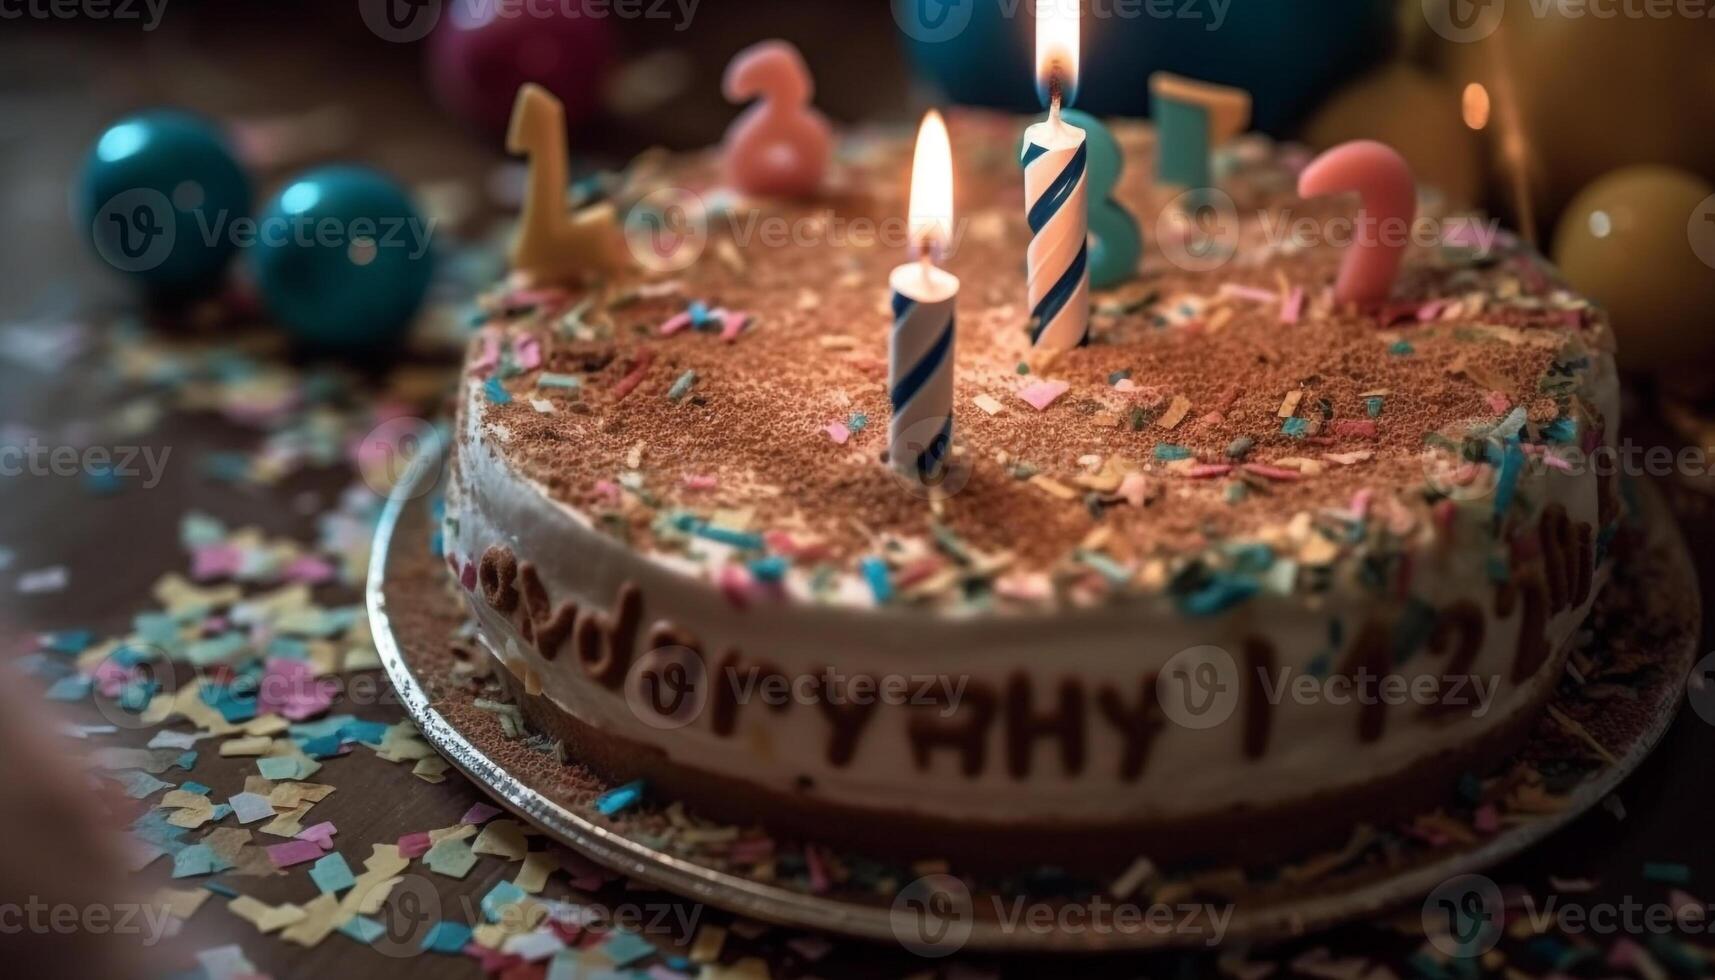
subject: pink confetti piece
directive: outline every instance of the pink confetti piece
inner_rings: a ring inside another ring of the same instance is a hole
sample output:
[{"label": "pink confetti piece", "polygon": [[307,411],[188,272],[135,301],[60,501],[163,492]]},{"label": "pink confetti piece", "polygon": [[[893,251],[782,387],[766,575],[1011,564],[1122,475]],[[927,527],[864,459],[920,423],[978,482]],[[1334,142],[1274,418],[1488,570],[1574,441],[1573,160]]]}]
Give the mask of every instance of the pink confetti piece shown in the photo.
[{"label": "pink confetti piece", "polygon": [[319,859],[322,855],[323,849],[317,842],[313,841],[295,839],[284,843],[266,847],[266,851],[272,863],[278,868],[286,868],[302,863]]},{"label": "pink confetti piece", "polygon": [[420,857],[432,847],[431,833],[425,830],[404,835],[398,838],[397,845],[402,857],[413,859]]},{"label": "pink confetti piece", "polygon": [[1491,391],[1486,396],[1486,403],[1493,413],[1500,415],[1506,414],[1511,409],[1511,400],[1505,393],[1498,391]]},{"label": "pink confetti piece", "polygon": [[1221,295],[1263,303],[1267,303],[1276,299],[1277,294],[1269,290],[1232,283],[1225,283],[1220,289]]},{"label": "pink confetti piece", "polygon": [[684,479],[685,486],[692,490],[712,490],[718,487],[718,480],[715,476],[685,474]]},{"label": "pink confetti piece", "polygon": [[460,823],[480,826],[501,813],[500,809],[489,804],[477,801],[461,818]]},{"label": "pink confetti piece", "polygon": [[540,340],[533,335],[527,334],[516,339],[514,343],[514,355],[519,367],[527,371],[534,370],[542,364],[542,350]]},{"label": "pink confetti piece", "polygon": [[333,836],[337,829],[332,822],[324,821],[300,832],[296,839],[309,841],[318,845],[322,851],[331,851],[333,847]]},{"label": "pink confetti piece", "polygon": [[1141,508],[1146,503],[1149,486],[1148,477],[1141,473],[1130,473],[1123,478],[1117,492],[1119,496],[1127,501],[1131,506]]},{"label": "pink confetti piece", "polygon": [[239,573],[243,565],[243,554],[238,548],[227,545],[210,545],[195,549],[192,556],[192,578],[200,582],[233,576]]},{"label": "pink confetti piece", "polygon": [[1019,397],[1038,411],[1044,411],[1069,390],[1069,383],[1062,381],[1038,381],[1026,387],[1018,393]]},{"label": "pink confetti piece", "polygon": [[843,445],[848,443],[851,433],[847,425],[840,421],[831,422],[823,429],[836,444]]},{"label": "pink confetti piece", "polygon": [[1436,321],[1449,304],[1446,300],[1432,300],[1419,306],[1415,315],[1418,322],[1424,323]]},{"label": "pink confetti piece", "polygon": [[831,886],[823,859],[818,848],[813,845],[805,845],[804,852],[810,888],[814,894],[825,894]]},{"label": "pink confetti piece", "polygon": [[1334,435],[1363,438],[1375,438],[1378,433],[1378,424],[1373,420],[1341,419],[1333,423]]},{"label": "pink confetti piece", "polygon": [[474,563],[466,560],[460,573],[460,584],[467,591],[474,591],[477,584],[477,572]]},{"label": "pink confetti piece", "polygon": [[730,343],[735,341],[752,321],[752,316],[748,313],[729,311],[721,311],[720,316],[723,324],[720,336],[721,341]]},{"label": "pink confetti piece", "polygon": [[754,580],[748,570],[741,565],[729,564],[722,567],[717,575],[717,586],[730,603],[736,608],[745,608],[749,603],[753,589]]},{"label": "pink confetti piece", "polygon": [[728,855],[732,860],[742,863],[752,863],[764,861],[773,856],[775,852],[775,842],[770,838],[749,838],[735,842],[729,849]]},{"label": "pink confetti piece", "polygon": [[1294,287],[1281,306],[1280,321],[1286,324],[1296,324],[1300,322],[1305,304],[1306,296],[1303,287]]},{"label": "pink confetti piece", "polygon": [[654,360],[655,354],[653,350],[645,349],[639,353],[630,372],[620,379],[613,387],[615,401],[623,401],[642,382]]},{"label": "pink confetti piece", "polygon": [[1367,488],[1356,491],[1353,495],[1350,505],[1350,511],[1361,519],[1368,516],[1374,496],[1374,490]]},{"label": "pink confetti piece", "polygon": [[594,493],[599,497],[616,503],[621,499],[622,491],[618,483],[604,479],[596,482],[593,488]]},{"label": "pink confetti piece", "polygon": [[1189,468],[1182,471],[1181,475],[1190,479],[1209,479],[1227,475],[1233,470],[1233,466],[1229,464],[1201,464]]},{"label": "pink confetti piece", "polygon": [[292,721],[301,721],[328,710],[339,687],[335,678],[317,678],[309,662],[287,658],[272,658],[266,661],[265,671],[258,694],[258,706],[265,712],[275,712]]},{"label": "pink confetti piece", "polygon": [[499,339],[494,331],[485,331],[482,340],[481,352],[472,360],[468,371],[472,374],[486,374],[490,372],[498,365],[500,350]]},{"label": "pink confetti piece", "polygon": [[1498,812],[1494,804],[1485,804],[1476,810],[1473,816],[1473,827],[1481,833],[1490,834],[1496,833],[1500,828],[1500,821]]},{"label": "pink confetti piece", "polygon": [[672,336],[689,328],[693,322],[692,315],[688,310],[675,315],[660,326],[657,330],[661,336]]},{"label": "pink confetti piece", "polygon": [[333,580],[338,572],[331,562],[317,556],[302,555],[292,560],[283,570],[282,575],[286,581],[308,584],[323,584]]}]

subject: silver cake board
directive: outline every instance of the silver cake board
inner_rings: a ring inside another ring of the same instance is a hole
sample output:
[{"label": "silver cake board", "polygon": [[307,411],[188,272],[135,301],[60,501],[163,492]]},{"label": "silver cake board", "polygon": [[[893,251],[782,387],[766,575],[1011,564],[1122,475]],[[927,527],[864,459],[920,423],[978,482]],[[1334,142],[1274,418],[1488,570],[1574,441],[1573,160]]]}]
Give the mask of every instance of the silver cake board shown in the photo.
[{"label": "silver cake board", "polygon": [[[375,645],[403,706],[429,743],[494,799],[559,842],[595,862],[645,884],[743,916],[770,923],[893,943],[906,941],[920,925],[902,899],[890,904],[886,896],[819,895],[707,865],[664,850],[641,835],[629,835],[593,810],[564,806],[489,756],[436,708],[410,663],[389,609],[388,576],[408,548],[427,549],[424,535],[399,533],[402,524],[430,528],[427,487],[440,477],[439,468],[422,467],[398,487],[386,506],[375,536],[366,597]],[[1488,868],[1542,841],[1605,798],[1645,759],[1672,722],[1695,656],[1700,612],[1692,561],[1657,490],[1639,485],[1647,543],[1614,580],[1650,581],[1694,597],[1683,610],[1685,642],[1660,651],[1663,681],[1639,692],[1650,707],[1646,724],[1623,743],[1604,746],[1615,762],[1593,772],[1563,799],[1563,806],[1551,813],[1509,819],[1498,832],[1475,845],[1437,853],[1393,873],[1356,878],[1348,885],[1260,902],[1235,901],[1219,938],[1228,943],[1290,938],[1389,911],[1419,899],[1449,879]],[[1083,953],[1207,946],[1208,933],[1180,928],[1093,929],[1052,926],[1026,928],[974,915],[959,946],[970,951]]]}]

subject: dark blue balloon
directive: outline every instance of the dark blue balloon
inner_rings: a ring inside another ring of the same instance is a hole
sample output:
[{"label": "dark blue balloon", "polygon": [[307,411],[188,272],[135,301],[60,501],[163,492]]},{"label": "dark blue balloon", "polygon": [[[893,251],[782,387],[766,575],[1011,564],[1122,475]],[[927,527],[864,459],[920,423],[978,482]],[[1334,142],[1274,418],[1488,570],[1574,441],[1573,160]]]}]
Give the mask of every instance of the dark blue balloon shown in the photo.
[{"label": "dark blue balloon", "polygon": [[265,309],[296,339],[310,348],[339,352],[370,352],[400,339],[407,331],[430,285],[433,263],[429,227],[403,187],[377,171],[355,166],[333,166],[310,171],[289,181],[258,216],[255,240],[246,249]]},{"label": "dark blue balloon", "polygon": [[[1102,0],[1087,7],[1082,23],[1082,63],[1077,106],[1098,116],[1148,116],[1150,105],[1148,77],[1157,70],[1243,88],[1253,94],[1256,129],[1285,136],[1334,89],[1389,54],[1395,32],[1395,3],[1387,0]],[[894,14],[918,70],[957,102],[1021,112],[1039,112],[1034,63],[1035,0],[892,0]],[[1042,0],[1051,4],[1077,0]]]},{"label": "dark blue balloon", "polygon": [[121,119],[103,132],[86,156],[74,189],[73,211],[79,232],[90,241],[98,255],[114,268],[139,280],[150,292],[167,299],[187,299],[219,288],[236,245],[234,225],[250,218],[252,201],[250,182],[215,126],[198,117],[178,110],[159,109]]}]

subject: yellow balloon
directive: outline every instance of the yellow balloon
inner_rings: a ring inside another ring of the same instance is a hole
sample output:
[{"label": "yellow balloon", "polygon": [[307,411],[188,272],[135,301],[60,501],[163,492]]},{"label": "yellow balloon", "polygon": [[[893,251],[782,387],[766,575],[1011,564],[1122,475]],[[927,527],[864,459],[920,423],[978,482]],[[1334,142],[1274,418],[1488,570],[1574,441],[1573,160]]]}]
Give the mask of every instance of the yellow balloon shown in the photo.
[{"label": "yellow balloon", "polygon": [[1539,216],[1553,216],[1584,186],[1616,168],[1645,163],[1671,164],[1702,174],[1715,174],[1715,17],[1708,16],[1715,4],[1669,0],[1430,0],[1416,16],[1429,18],[1441,3],[1466,14],[1455,20],[1434,17],[1434,58],[1438,66],[1459,89],[1475,82],[1486,87],[1496,106],[1488,131],[1491,177],[1509,205],[1521,183],[1530,189],[1529,209]]},{"label": "yellow balloon", "polygon": [[1615,325],[1621,365],[1630,369],[1654,372],[1671,380],[1710,375],[1709,360],[1715,352],[1715,186],[1693,174],[1671,167],[1644,164],[1611,172],[1582,190],[1563,213],[1554,240],[1553,256],[1572,286],[1608,310]]},{"label": "yellow balloon", "polygon": [[1410,65],[1396,62],[1356,81],[1332,97],[1316,114],[1305,129],[1305,141],[1320,150],[1354,139],[1376,139],[1397,148],[1412,166],[1420,184],[1441,190],[1454,205],[1469,206],[1478,202],[1483,160],[1478,136],[1462,121],[1460,91],[1446,82]]}]

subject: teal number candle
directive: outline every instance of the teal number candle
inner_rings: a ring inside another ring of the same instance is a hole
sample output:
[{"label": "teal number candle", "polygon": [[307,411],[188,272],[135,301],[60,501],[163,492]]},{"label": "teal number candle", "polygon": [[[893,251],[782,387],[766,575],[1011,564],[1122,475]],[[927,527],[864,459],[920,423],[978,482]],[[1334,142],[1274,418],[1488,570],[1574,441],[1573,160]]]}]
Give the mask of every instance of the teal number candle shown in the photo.
[{"label": "teal number candle", "polygon": [[1080,110],[1068,109],[1061,114],[1068,124],[1086,132],[1089,206],[1089,267],[1091,287],[1108,288],[1133,278],[1137,273],[1144,242],[1138,220],[1113,197],[1125,164],[1117,139],[1093,116]]},{"label": "teal number candle", "polygon": [[1151,77],[1152,115],[1157,127],[1157,176],[1160,183],[1198,192],[1213,186],[1210,158],[1211,148],[1236,136],[1249,124],[1251,105],[1250,94],[1239,89],[1194,81],[1163,73]]}]

